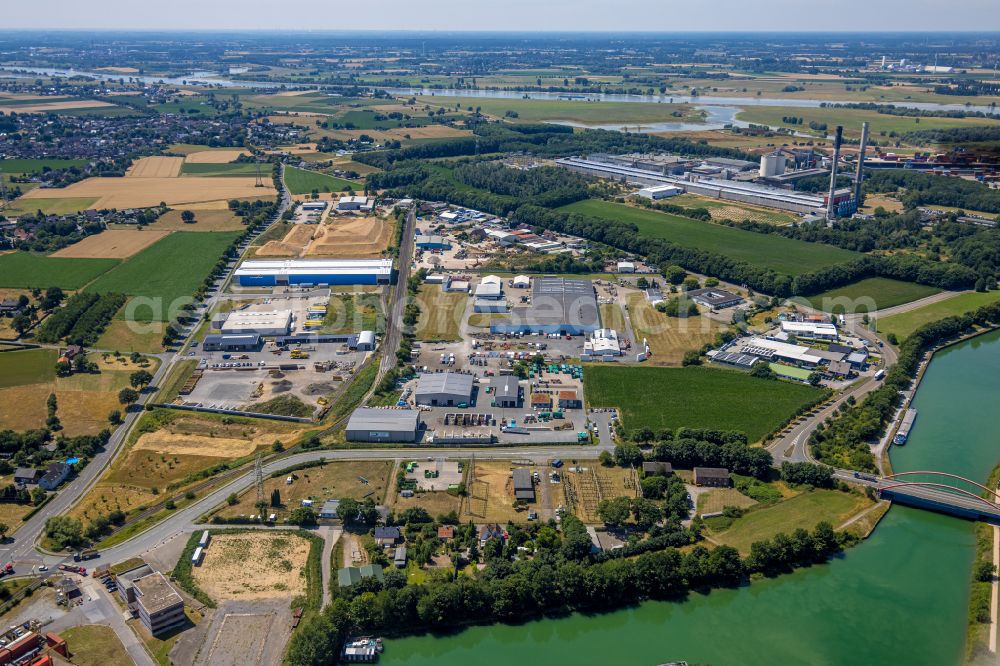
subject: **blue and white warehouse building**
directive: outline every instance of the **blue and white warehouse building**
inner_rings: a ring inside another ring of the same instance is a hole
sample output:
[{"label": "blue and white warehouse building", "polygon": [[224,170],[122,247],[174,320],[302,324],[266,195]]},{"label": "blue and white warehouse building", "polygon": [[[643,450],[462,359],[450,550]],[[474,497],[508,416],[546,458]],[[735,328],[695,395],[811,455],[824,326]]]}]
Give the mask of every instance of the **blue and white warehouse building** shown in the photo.
[{"label": "blue and white warehouse building", "polygon": [[247,260],[234,272],[240,286],[279,286],[308,284],[313,285],[325,284],[329,285],[390,284],[393,278],[392,259],[361,259],[353,260],[325,259],[315,260],[291,259],[289,260]]}]

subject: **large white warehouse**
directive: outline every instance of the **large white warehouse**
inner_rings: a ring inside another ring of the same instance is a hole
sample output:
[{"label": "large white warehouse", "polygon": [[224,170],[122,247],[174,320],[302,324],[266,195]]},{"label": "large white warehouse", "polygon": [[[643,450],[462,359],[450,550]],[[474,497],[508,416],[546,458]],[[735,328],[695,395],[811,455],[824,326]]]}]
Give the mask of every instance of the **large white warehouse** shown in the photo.
[{"label": "large white warehouse", "polygon": [[286,260],[245,260],[234,273],[241,286],[274,286],[304,284],[332,284],[341,285],[364,284],[389,284],[393,279],[392,259],[358,259],[352,260],[330,259],[313,260],[297,259]]}]

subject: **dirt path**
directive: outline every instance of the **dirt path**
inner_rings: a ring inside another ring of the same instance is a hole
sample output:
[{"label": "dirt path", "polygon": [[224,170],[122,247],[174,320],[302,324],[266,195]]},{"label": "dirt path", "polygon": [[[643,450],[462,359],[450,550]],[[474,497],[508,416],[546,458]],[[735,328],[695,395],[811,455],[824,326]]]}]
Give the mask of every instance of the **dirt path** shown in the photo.
[{"label": "dirt path", "polygon": [[331,588],[332,582],[332,558],[335,545],[342,534],[342,530],[331,527],[320,528],[324,539],[324,546],[322,555],[321,564],[323,591],[323,608],[331,602],[332,598]]},{"label": "dirt path", "polygon": [[[991,586],[991,623],[989,637],[989,649],[995,656],[997,653],[997,648],[998,600],[1000,596],[1000,580],[994,574]],[[993,563],[995,568],[1000,567],[1000,526],[993,525]]]}]

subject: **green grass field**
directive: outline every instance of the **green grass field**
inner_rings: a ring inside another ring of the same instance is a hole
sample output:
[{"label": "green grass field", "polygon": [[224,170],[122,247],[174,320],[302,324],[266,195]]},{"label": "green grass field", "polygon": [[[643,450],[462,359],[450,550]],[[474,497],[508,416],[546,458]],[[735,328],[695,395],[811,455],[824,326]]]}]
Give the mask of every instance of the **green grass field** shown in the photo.
[{"label": "green grass field", "polygon": [[742,372],[703,367],[667,368],[602,365],[587,365],[584,374],[585,395],[590,407],[620,407],[625,427],[631,430],[648,427],[655,431],[683,427],[744,431],[751,441],[757,441],[791,416],[802,406],[814,402],[821,394],[819,389],[800,384],[754,378]]},{"label": "green grass field", "polygon": [[635,224],[642,236],[667,240],[679,245],[714,252],[764,268],[791,275],[795,275],[858,258],[860,254],[824,244],[804,242],[775,235],[761,234],[659,212],[598,200],[587,200],[561,207],[563,211]]},{"label": "green grass field", "polygon": [[350,186],[355,189],[363,188],[363,185],[324,174],[291,167],[286,167],[285,172],[285,179],[286,185],[292,194],[307,194],[315,190],[322,192],[339,192]]},{"label": "green grass field", "polygon": [[[224,163],[220,164],[206,163],[186,163],[182,164],[181,175],[212,176],[256,176],[258,166],[253,163]],[[269,181],[271,176],[271,167],[267,164],[260,166],[262,177]]]},{"label": "green grass field", "polygon": [[0,388],[4,388],[53,381],[55,377],[55,365],[58,358],[58,352],[54,349],[31,349],[20,351],[11,351],[0,353]]},{"label": "green grass field", "polygon": [[[541,122],[558,120],[590,125],[615,124],[621,123],[644,124],[686,121],[697,122],[701,120],[701,115],[688,105],[661,103],[595,102],[580,100],[541,100],[468,98],[436,96],[417,97],[419,103],[454,109],[457,103],[463,109],[479,107],[482,113],[503,118],[508,111],[516,113],[515,122]],[[675,111],[680,117],[674,116]]]},{"label": "green grass field", "polygon": [[991,291],[987,292],[973,292],[965,293],[918,308],[908,312],[881,318],[877,321],[877,330],[885,334],[894,333],[900,341],[925,324],[953,315],[960,315],[996,301],[1000,298],[1000,291]]},{"label": "green grass field", "polygon": [[808,298],[812,307],[825,311],[837,313],[850,312],[855,313],[870,312],[907,303],[939,293],[940,289],[928,286],[886,278],[870,278],[830,290]]},{"label": "green grass field", "polygon": [[55,198],[36,198],[26,199],[22,197],[11,202],[1,212],[9,216],[14,216],[33,213],[39,210],[46,214],[55,215],[70,215],[88,209],[96,203],[97,198],[79,197]]},{"label": "green grass field", "polygon": [[[927,129],[997,125],[1000,121],[981,118],[948,118],[926,117],[920,118],[883,114],[870,110],[835,108],[810,108],[771,106],[754,106],[745,109],[737,114],[737,118],[751,123],[766,124],[772,126],[793,128],[803,132],[811,132],[809,122],[826,123],[828,128],[826,133],[832,133],[837,125],[843,125],[846,137],[860,137],[862,121],[870,122],[870,131],[876,137],[883,133],[895,132],[901,134],[906,132]],[[783,117],[803,118],[803,124],[790,125],[782,122]]]},{"label": "green grass field", "polygon": [[100,275],[115,267],[120,261],[113,259],[72,258],[58,258],[18,251],[0,256],[0,287],[9,288],[36,288],[59,287],[63,289],[79,289]]},{"label": "green grass field", "polygon": [[871,505],[871,501],[863,496],[832,490],[817,490],[790,498],[775,505],[754,510],[733,522],[732,526],[720,534],[713,535],[719,542],[736,548],[743,553],[748,553],[753,542],[771,538],[780,531],[789,534],[799,527],[811,531],[819,522],[827,521],[837,528],[851,516]]},{"label": "green grass field", "polygon": [[230,244],[239,235],[235,233],[205,232],[174,232],[138,253],[88,286],[87,290],[98,293],[113,292],[152,299],[151,303],[153,311],[143,307],[135,316],[144,320],[165,321],[171,319],[171,309],[177,307],[194,293]]}]

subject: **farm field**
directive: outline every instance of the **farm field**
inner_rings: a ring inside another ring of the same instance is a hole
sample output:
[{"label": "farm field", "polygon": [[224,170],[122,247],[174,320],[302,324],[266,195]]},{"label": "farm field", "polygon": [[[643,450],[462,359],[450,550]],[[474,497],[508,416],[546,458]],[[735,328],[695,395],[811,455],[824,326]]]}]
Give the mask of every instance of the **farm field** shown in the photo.
[{"label": "farm field", "polygon": [[753,206],[739,202],[731,201],[723,201],[691,194],[681,194],[681,195],[669,198],[669,203],[690,208],[706,208],[712,216],[712,220],[728,220],[740,222],[748,219],[757,222],[774,224],[780,226],[788,225],[800,218],[792,214]]},{"label": "farm field", "polygon": [[18,114],[39,113],[48,113],[86,109],[118,108],[115,104],[94,100],[75,100],[53,101],[22,104],[10,104],[9,100],[0,99],[0,113],[7,115],[14,113]]},{"label": "farm field", "polygon": [[[72,167],[80,167],[87,164],[86,160],[71,159],[49,158],[28,159],[26,158],[8,158],[0,160],[0,172],[7,174],[17,174],[32,173],[40,171],[46,167],[53,169],[67,168]],[[0,104],[4,100],[0,97]]]},{"label": "farm field", "polygon": [[630,293],[627,298],[629,314],[636,340],[632,344],[637,345],[641,344],[643,337],[647,340],[652,354],[648,362],[655,365],[680,365],[685,352],[700,349],[704,345],[713,341],[717,333],[723,330],[727,327],[706,316],[684,318],[670,317],[656,310],[642,293]]},{"label": "farm field", "polygon": [[0,255],[0,288],[36,288],[58,287],[67,290],[79,289],[96,278],[119,264],[119,260],[109,259],[77,258],[57,258],[20,251]]},{"label": "farm field", "polygon": [[[46,402],[50,394],[55,393],[57,401],[57,414],[63,426],[62,433],[68,436],[96,434],[108,425],[107,416],[111,411],[123,409],[118,400],[118,390],[129,386],[129,374],[139,367],[127,361],[123,365],[100,361],[101,370],[100,374],[76,374],[66,377],[56,377],[54,371],[57,352],[51,349],[8,352],[0,354],[0,429],[26,430],[44,427],[47,416]],[[90,354],[90,360],[97,361],[101,358],[99,354]]]},{"label": "farm field", "polygon": [[990,291],[988,292],[966,292],[907,312],[877,319],[877,328],[880,333],[886,334],[893,333],[901,341],[923,325],[948,316],[960,315],[996,301],[1000,298],[1000,291]]},{"label": "farm field", "polygon": [[[524,122],[567,121],[587,125],[598,125],[620,123],[631,123],[636,124],[680,121],[697,122],[703,118],[691,105],[659,103],[600,102],[578,100],[542,100],[470,98],[437,96],[417,96],[417,103],[454,110],[457,104],[463,109],[479,107],[483,113],[502,119],[509,110],[517,114],[515,121]],[[674,116],[674,112],[680,113],[680,117]]]},{"label": "farm field", "polygon": [[938,288],[886,278],[869,278],[851,284],[836,288],[808,298],[808,302],[814,307],[826,312],[839,313],[847,312],[856,313],[865,313],[896,306],[931,296],[942,291]]},{"label": "farm field", "polygon": [[[210,149],[201,145],[201,150],[197,150],[192,152],[188,152],[185,157],[185,165],[202,164],[224,164],[233,162],[240,157],[249,154],[246,150],[226,148]],[[169,152],[181,152],[175,149],[179,146],[172,146]]]},{"label": "farm field", "polygon": [[[185,162],[179,171],[182,176],[256,176],[258,167],[255,163],[249,163]],[[263,178],[270,180],[271,169],[268,163],[259,167]]]},{"label": "farm field", "polygon": [[830,522],[835,529],[851,516],[872,505],[872,501],[863,495],[832,490],[817,489],[780,502],[774,505],[751,511],[734,521],[731,527],[719,533],[713,533],[713,538],[723,544],[737,548],[744,556],[748,553],[753,542],[771,538],[777,532],[790,533],[796,529],[801,528],[811,531],[820,521]]},{"label": "farm field", "polygon": [[858,258],[860,254],[824,244],[805,242],[773,235],[762,234],[700,221],[660,212],[597,200],[587,200],[561,207],[562,211],[579,213],[584,215],[635,224],[642,236],[667,240],[678,245],[719,253],[750,264],[790,275],[795,275]]},{"label": "farm field", "polygon": [[[237,231],[245,228],[240,218],[233,213],[228,208],[210,209],[205,209],[194,207],[187,207],[181,209],[170,210],[159,218],[146,231],[153,229],[160,231],[168,231],[177,230],[201,232],[208,231]],[[181,217],[183,210],[192,210],[195,214],[195,222],[191,223],[184,222]]]},{"label": "farm field", "polygon": [[55,379],[55,364],[59,353],[54,349],[31,349],[22,351],[7,351],[0,354],[0,389],[19,385],[47,382]]},{"label": "farm field", "polygon": [[232,233],[211,233],[175,232],[135,255],[88,286],[88,290],[97,293],[113,292],[159,300],[154,306],[159,312],[152,313],[152,320],[168,321],[170,317],[172,308],[178,307],[178,302],[190,298],[238,234]]},{"label": "farm field", "polygon": [[153,157],[144,157],[134,161],[132,165],[126,173],[126,178],[160,178],[175,177],[179,175],[185,159],[180,157],[155,156]]},{"label": "farm field", "polygon": [[[311,499],[314,503],[313,507],[317,512],[327,498],[351,498],[359,500],[370,498],[378,504],[384,503],[388,489],[394,481],[392,477],[393,465],[392,461],[347,461],[327,463],[321,466],[301,469],[264,479],[265,496],[269,499],[276,488],[280,494],[282,506],[269,509],[278,515],[279,520],[301,504],[302,499]],[[225,517],[255,514],[256,493],[252,489],[241,495],[237,504],[224,506],[218,513]],[[293,483],[289,484],[285,480],[294,474]]]},{"label": "farm field", "polygon": [[287,166],[285,170],[285,183],[291,194],[296,195],[308,194],[314,190],[321,192],[339,192],[351,187],[357,190],[362,188],[363,184],[348,181],[325,174]]},{"label": "farm field", "polygon": [[[903,134],[910,131],[974,126],[999,125],[1000,121],[980,118],[907,117],[879,113],[873,110],[834,108],[811,108],[772,106],[752,106],[744,109],[737,114],[737,119],[757,124],[793,128],[810,134],[809,122],[826,123],[831,133],[836,125],[843,125],[845,137],[856,138],[860,137],[862,121],[870,122],[870,132],[876,136],[883,132]],[[803,118],[803,124],[791,125],[783,122],[782,117]]]},{"label": "farm field", "polygon": [[307,540],[291,533],[258,531],[234,534],[214,534],[200,567],[192,567],[191,573],[200,588],[217,602],[229,600],[253,600],[283,598],[291,599],[305,594],[307,587],[306,563],[312,544]]},{"label": "farm field", "polygon": [[269,179],[264,187],[255,188],[255,179],[242,177],[199,177],[177,178],[170,177],[114,178],[95,177],[58,189],[33,190],[18,199],[18,207],[27,207],[30,212],[36,199],[86,199],[93,200],[92,204],[83,207],[108,208],[142,208],[155,206],[162,202],[173,207],[182,205],[275,195],[275,190]]},{"label": "farm field", "polygon": [[23,196],[7,204],[3,211],[7,215],[14,216],[26,214],[32,214],[39,210],[46,214],[55,215],[63,215],[74,214],[94,207],[99,197],[74,197],[56,198],[47,195],[59,190],[36,188],[29,191],[37,195],[30,198]]},{"label": "farm field", "polygon": [[468,303],[468,295],[464,292],[444,292],[440,285],[423,285],[417,297],[421,310],[415,330],[417,338],[423,340],[460,340],[460,335],[459,327]]},{"label": "farm field", "polygon": [[624,423],[629,430],[649,428],[654,431],[684,427],[743,431],[752,442],[759,440],[805,405],[810,404],[822,395],[821,390],[801,384],[754,378],[741,372],[705,367],[664,368],[587,365],[584,374],[584,390],[589,407],[619,407]]},{"label": "farm field", "polygon": [[125,259],[153,244],[166,236],[169,232],[161,230],[109,229],[97,234],[91,235],[48,256],[52,257]]}]

